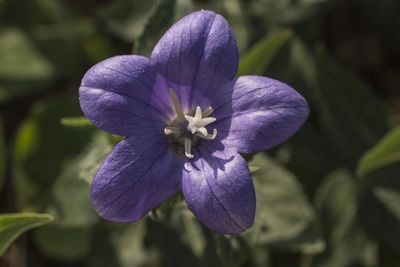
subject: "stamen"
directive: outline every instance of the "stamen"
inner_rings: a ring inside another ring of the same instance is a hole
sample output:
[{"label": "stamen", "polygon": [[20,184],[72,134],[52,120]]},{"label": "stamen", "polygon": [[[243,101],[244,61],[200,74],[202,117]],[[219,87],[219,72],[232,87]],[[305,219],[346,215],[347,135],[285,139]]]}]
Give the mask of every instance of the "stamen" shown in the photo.
[{"label": "stamen", "polygon": [[193,158],[194,156],[191,152],[191,147],[192,143],[191,139],[187,138],[184,139],[185,150],[185,154],[187,158]]},{"label": "stamen", "polygon": [[184,119],[184,115],[179,101],[178,97],[175,92],[171,87],[169,90],[169,93],[174,106],[175,111],[177,114],[177,120],[179,121],[183,121]]},{"label": "stamen", "polygon": [[175,134],[179,134],[180,133],[180,129],[177,127],[167,127],[164,129],[164,133],[167,135],[169,135],[173,133]]},{"label": "stamen", "polygon": [[207,140],[212,140],[216,138],[217,134],[217,129],[213,129],[213,133],[211,134],[204,135],[201,133],[197,132],[196,135],[197,136]]},{"label": "stamen", "polygon": [[208,117],[214,110],[210,105],[202,114],[203,119],[204,117]]}]

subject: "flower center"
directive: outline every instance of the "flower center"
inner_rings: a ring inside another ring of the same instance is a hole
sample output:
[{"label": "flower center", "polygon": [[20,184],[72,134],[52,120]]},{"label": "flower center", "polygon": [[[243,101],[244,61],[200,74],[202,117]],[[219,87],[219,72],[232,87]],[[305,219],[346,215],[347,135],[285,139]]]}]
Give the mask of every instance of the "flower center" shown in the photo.
[{"label": "flower center", "polygon": [[213,129],[213,133],[209,134],[205,126],[206,126],[216,121],[216,118],[208,116],[213,112],[212,107],[208,107],[206,110],[202,111],[201,107],[197,106],[195,111],[187,114],[183,113],[181,105],[177,96],[174,90],[170,88],[169,92],[175,111],[177,115],[175,119],[170,122],[164,130],[165,134],[171,137],[172,144],[174,144],[176,149],[175,149],[177,153],[180,153],[181,148],[184,147],[184,152],[185,156],[189,158],[193,158],[192,150],[192,146],[196,144],[200,139],[204,139],[211,140],[216,138],[217,134],[217,129]]}]

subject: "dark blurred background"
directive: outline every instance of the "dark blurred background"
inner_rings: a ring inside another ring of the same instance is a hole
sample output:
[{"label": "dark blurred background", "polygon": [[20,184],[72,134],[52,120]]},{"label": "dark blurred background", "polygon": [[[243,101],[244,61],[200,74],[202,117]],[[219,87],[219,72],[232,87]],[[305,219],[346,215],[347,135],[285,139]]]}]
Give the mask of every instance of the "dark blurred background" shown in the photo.
[{"label": "dark blurred background", "polygon": [[[400,123],[400,1],[396,0],[89,0],[0,0],[0,213],[31,212],[51,213],[55,219],[52,223],[24,234],[0,257],[0,266],[122,266],[180,266],[365,267],[400,266],[400,131],[384,136]],[[163,206],[157,218],[150,216],[130,225],[117,225],[100,220],[91,208],[88,192],[91,179],[104,158],[119,139],[94,129],[81,116],[78,99],[78,88],[85,71],[98,62],[111,56],[134,53],[148,56],[163,32],[182,16],[199,9],[209,9],[222,14],[232,25],[240,50],[239,74],[254,74],[270,76],[290,84],[308,100],[311,108],[311,116],[303,128],[289,141],[273,150],[249,158],[257,192],[257,215],[254,227],[240,236],[228,237],[216,234],[201,226],[178,198]]]}]

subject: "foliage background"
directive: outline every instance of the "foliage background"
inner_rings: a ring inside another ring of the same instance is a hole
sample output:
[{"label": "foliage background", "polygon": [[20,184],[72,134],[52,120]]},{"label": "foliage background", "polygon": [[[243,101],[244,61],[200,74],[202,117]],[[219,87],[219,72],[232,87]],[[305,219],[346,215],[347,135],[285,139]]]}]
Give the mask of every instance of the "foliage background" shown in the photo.
[{"label": "foliage background", "polygon": [[[1,119],[0,160],[0,213],[25,212],[19,218],[27,224],[20,226],[13,216],[6,225],[4,215],[0,216],[0,252],[7,233],[16,238],[18,233],[35,226],[24,219],[31,212],[52,214],[54,222],[24,234],[10,246],[0,260],[0,266],[116,266],[210,266],[371,267],[400,266],[400,127],[400,86],[400,2],[395,0],[225,0],[0,0],[0,115]],[[118,225],[100,220],[92,210],[88,194],[91,179],[104,158],[119,138],[97,131],[81,118],[78,101],[78,89],[82,76],[88,68],[103,59],[120,54],[138,53],[148,55],[161,35],[175,20],[192,11],[204,8],[224,14],[233,27],[241,53],[240,74],[250,73],[270,76],[290,84],[306,97],[311,107],[311,115],[302,130],[286,143],[272,150],[248,158],[257,192],[257,216],[254,226],[242,235],[232,237],[215,234],[199,224],[178,196],[144,219],[128,225]]]}]

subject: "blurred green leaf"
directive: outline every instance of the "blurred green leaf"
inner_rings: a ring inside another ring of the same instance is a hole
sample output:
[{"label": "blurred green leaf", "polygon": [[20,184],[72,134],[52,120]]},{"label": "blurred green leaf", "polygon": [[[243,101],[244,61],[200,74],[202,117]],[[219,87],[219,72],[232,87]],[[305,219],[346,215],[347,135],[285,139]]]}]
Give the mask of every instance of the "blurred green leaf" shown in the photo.
[{"label": "blurred green leaf", "polygon": [[[112,266],[119,267],[126,267],[121,265],[125,262],[123,262],[122,257],[117,250],[117,248],[120,249],[117,238],[124,233],[125,229],[129,228],[131,224],[119,224],[104,222],[102,222],[91,227],[92,231],[92,235],[89,254],[88,253],[84,260],[85,264],[84,266],[93,267],[108,267]],[[126,236],[126,239],[130,238],[135,239],[135,237],[131,236],[130,237]],[[129,246],[125,248],[127,252],[130,250]],[[132,254],[136,254],[132,250],[131,251]],[[135,241],[131,243],[135,244]],[[125,251],[122,253],[126,253]],[[143,238],[142,241],[143,244]]]},{"label": "blurred green leaf", "polygon": [[[94,62],[99,61],[97,55],[102,55],[102,59],[111,54],[107,51],[109,39],[105,37],[106,35],[96,31],[95,22],[93,18],[74,12],[72,7],[82,7],[83,4],[76,5],[60,0],[46,1],[48,0],[20,0],[16,1],[9,1],[4,5],[4,10],[0,16],[0,25],[16,26],[24,31],[29,37],[29,43],[33,43],[35,48],[51,65],[55,79],[64,78],[69,78],[80,79],[87,66],[86,57],[94,57]],[[96,45],[96,40],[100,38],[103,40],[102,46]],[[107,52],[101,51],[103,48]],[[91,41],[91,45],[87,44]]]},{"label": "blurred green leaf", "polygon": [[3,11],[0,15],[0,21],[2,25],[7,25],[16,26],[27,30],[31,27],[36,24],[49,24],[59,22],[64,20],[68,18],[67,10],[63,4],[61,0],[55,0],[51,1],[43,0],[24,0],[12,1],[6,0]]},{"label": "blurred green leaf", "polygon": [[140,266],[150,266],[155,263],[157,255],[156,251],[146,249],[143,243],[143,239],[146,233],[146,227],[145,220],[142,220],[131,224],[119,231],[115,231],[112,233],[111,240],[116,252],[118,260],[119,260],[121,267]]},{"label": "blurred green leaf", "polygon": [[255,221],[253,226],[243,235],[252,247],[263,245],[270,245],[291,250],[309,253],[317,253],[324,249],[324,243],[322,239],[316,215],[305,194],[304,194],[301,186],[293,175],[267,156],[259,153],[249,163],[250,165],[259,167],[259,169],[253,173],[254,182],[256,190],[257,200],[257,208]]},{"label": "blurred green leaf", "polygon": [[400,125],[385,135],[374,147],[364,154],[359,163],[357,172],[361,176],[376,169],[381,168],[392,163],[400,161]]},{"label": "blurred green leaf", "polygon": [[142,34],[151,14],[152,8],[157,2],[159,0],[149,0],[147,1],[114,1],[100,8],[97,13],[106,21],[106,24],[112,33],[117,35],[129,42],[132,42]]},{"label": "blurred green leaf", "polygon": [[379,248],[379,259],[378,257],[379,263],[372,267],[378,266],[381,267],[387,267],[400,266],[400,255],[398,251],[399,250],[394,250],[385,246],[381,245]]},{"label": "blurred green leaf", "polygon": [[70,127],[78,127],[93,126],[87,118],[82,116],[78,116],[80,117],[66,117],[62,118],[60,122],[61,122],[62,125]]},{"label": "blurred green leaf", "polygon": [[158,0],[154,6],[152,7],[151,14],[148,19],[145,27],[143,32],[137,40],[137,45],[134,50],[136,55],[137,54],[149,56],[153,48],[158,41],[164,33],[170,26],[173,23],[174,17],[175,0]]},{"label": "blurred green leaf", "polygon": [[367,174],[360,179],[362,183],[360,198],[360,220],[363,224],[365,228],[371,236],[379,240],[383,245],[392,249],[398,250],[400,249],[400,245],[398,241],[398,236],[400,236],[400,214],[399,210],[400,202],[400,182],[399,178],[400,168],[400,164],[396,163],[376,170]]},{"label": "blurred green leaf", "polygon": [[[181,238],[187,234],[187,230],[184,224],[180,221],[177,222],[171,225],[167,220],[158,221],[150,220],[146,220],[146,226],[147,230],[144,239],[147,248],[154,251],[157,251],[160,266],[172,267],[176,266],[178,267],[191,266],[195,267],[200,265],[196,260],[197,258],[193,252],[192,247],[187,245],[188,239]],[[185,236],[191,240],[189,242],[195,246],[197,246],[193,243],[199,241],[192,238],[197,236]],[[179,258],[179,261],[175,260]]]},{"label": "blurred green leaf", "polygon": [[[223,0],[224,8],[225,9],[223,13],[213,7],[212,10],[223,15],[226,11],[226,17],[233,30],[238,47],[240,53],[245,47],[249,46],[248,45],[250,32],[249,33],[247,22],[245,15],[245,9],[243,9],[240,0]],[[176,4],[179,5],[179,2]]]},{"label": "blurred green leaf", "polygon": [[[247,260],[250,255],[250,250],[248,245],[242,237],[238,236],[224,236],[213,232],[203,226],[195,217],[183,201],[176,205],[174,205],[175,209],[168,214],[164,214],[156,219],[148,223],[149,229],[146,237],[152,243],[152,247],[157,247],[167,266],[174,266],[167,263],[174,262],[175,250],[185,250],[188,257],[183,260],[179,266],[211,266],[232,267],[241,266]],[[156,244],[160,235],[167,237],[175,235],[177,240],[173,242],[169,243]],[[156,231],[156,233],[150,233],[150,231]],[[174,197],[171,201],[175,201]],[[157,224],[159,229],[156,229]]]},{"label": "blurred green leaf", "polygon": [[3,130],[3,122],[1,118],[0,119],[0,192],[1,190],[5,176],[6,160],[6,156],[7,152],[6,149],[7,149],[5,144]]},{"label": "blurred green leaf", "polygon": [[49,79],[52,75],[54,70],[52,66],[37,49],[27,35],[15,28],[8,28],[0,30],[0,62],[3,62],[0,66],[0,80],[12,80],[16,81],[23,80],[38,80]]},{"label": "blurred green leaf", "polygon": [[[250,258],[251,248],[244,239],[240,237],[230,236],[222,236],[219,234],[213,234],[216,252],[219,262],[218,266],[231,267],[240,267]],[[217,264],[208,264],[205,266],[214,266]]]},{"label": "blurred green leaf", "polygon": [[295,1],[287,0],[282,0],[278,1],[272,0],[260,0],[256,1],[249,1],[248,12],[257,17],[269,28],[273,28],[274,26],[283,24],[284,25],[299,23],[300,22],[310,18],[314,15],[319,11],[321,6],[324,2],[328,2],[328,0],[299,0]]},{"label": "blurred green leaf", "polygon": [[14,149],[14,162],[15,180],[17,187],[18,200],[21,205],[43,205],[45,200],[49,197],[50,189],[56,179],[62,173],[62,168],[80,152],[90,139],[93,129],[87,127],[73,128],[64,127],[60,122],[61,118],[67,116],[75,116],[81,114],[78,103],[69,101],[64,99],[54,99],[51,101],[37,103],[33,108],[30,114],[22,123],[16,135]]},{"label": "blurred green leaf", "polygon": [[321,219],[322,228],[327,242],[326,250],[322,253],[313,256],[309,266],[322,267],[343,267],[350,266],[356,262],[362,262],[367,260],[366,253],[369,248],[369,242],[364,231],[357,222],[358,202],[357,196],[358,194],[356,180],[348,170],[336,170],[328,175],[322,182],[315,195],[315,204],[318,214]]},{"label": "blurred green leaf", "polygon": [[53,220],[51,216],[46,214],[26,213],[18,213],[14,214],[0,214],[0,257],[1,257],[10,244],[18,238],[21,234],[30,229],[38,227],[48,223]]},{"label": "blurred green leaf", "polygon": [[387,126],[385,120],[384,106],[380,99],[376,96],[368,85],[356,77],[350,72],[344,68],[333,63],[324,52],[321,48],[316,56],[308,49],[304,43],[297,38],[293,38],[291,44],[289,67],[283,67],[288,70],[290,83],[297,84],[296,89],[300,91],[311,104],[311,116],[315,116],[319,121],[322,133],[329,139],[343,163],[353,166],[365,150],[372,146],[386,132]]},{"label": "blurred green leaf", "polygon": [[247,75],[261,75],[265,74],[266,69],[283,45],[287,43],[293,34],[291,30],[285,29],[287,30],[282,30],[266,37],[258,42],[247,52],[241,57],[238,72],[238,76]]},{"label": "blurred green leaf", "polygon": [[61,228],[55,225],[51,225],[38,229],[34,234],[34,239],[40,250],[42,252],[50,257],[65,260],[75,260],[83,258],[89,251],[90,247],[91,232],[90,228]]},{"label": "blurred green leaf", "polygon": [[54,75],[54,69],[52,64],[46,59],[28,36],[22,31],[16,28],[0,28],[0,60],[2,63],[0,66],[0,104],[7,102],[16,97],[33,93],[39,91],[43,91],[48,83]]},{"label": "blurred green leaf", "polygon": [[337,168],[338,161],[335,152],[335,148],[332,146],[331,141],[321,134],[318,128],[314,125],[310,123],[306,123],[299,132],[279,147],[275,156],[278,161],[282,163],[297,176],[307,194],[313,195],[321,181],[321,177],[325,176],[329,172]]},{"label": "blurred green leaf", "polygon": [[155,209],[153,209],[153,212],[158,212],[158,211],[162,213],[167,214],[171,213],[175,208],[178,205],[182,202],[183,198],[182,194],[180,193],[178,193],[168,199],[158,207]]},{"label": "blurred green leaf", "polygon": [[379,201],[384,204],[388,211],[398,219],[398,220],[400,224],[400,193],[399,191],[381,187],[377,187],[373,189],[373,192]]},{"label": "blurred green leaf", "polygon": [[169,223],[177,230],[179,230],[179,234],[182,241],[191,251],[195,256],[199,258],[204,257],[204,253],[206,245],[206,242],[202,227],[198,221],[194,216],[185,203],[181,201],[181,204],[177,206],[173,212],[171,212],[170,221]]},{"label": "blurred green leaf", "polygon": [[251,250],[251,257],[249,261],[251,262],[251,265],[249,266],[260,267],[271,267],[271,262],[270,264],[271,258],[271,252],[262,247],[256,247]]},{"label": "blurred green leaf", "polygon": [[78,227],[91,225],[99,219],[95,213],[90,200],[90,187],[91,181],[104,159],[112,151],[112,145],[107,134],[101,133],[96,133],[88,144],[80,154],[67,165],[60,176],[56,181],[53,188],[53,192],[54,206],[50,206],[49,212],[53,211],[57,226],[68,227]]},{"label": "blurred green leaf", "polygon": [[[51,25],[41,24],[32,27],[32,39],[38,48],[47,59],[52,64],[54,71],[58,78],[76,79],[80,79],[87,66],[87,59],[89,51],[94,55],[99,52],[93,52],[93,50],[97,49],[93,41],[92,48],[85,44],[99,36],[94,33],[95,29],[92,21],[79,18],[70,17],[72,18]],[[105,48],[107,48],[107,39],[103,38]]]}]

